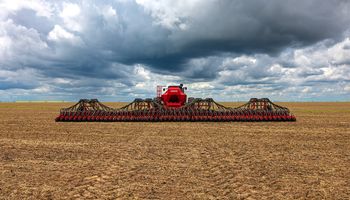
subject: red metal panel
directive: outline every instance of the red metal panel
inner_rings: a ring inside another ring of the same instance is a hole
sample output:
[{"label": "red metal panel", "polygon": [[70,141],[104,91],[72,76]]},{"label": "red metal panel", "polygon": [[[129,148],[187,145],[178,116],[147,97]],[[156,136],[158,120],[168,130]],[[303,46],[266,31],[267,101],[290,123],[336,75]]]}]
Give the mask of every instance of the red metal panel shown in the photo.
[{"label": "red metal panel", "polygon": [[182,90],[183,89],[178,86],[169,86],[167,91],[162,95],[161,96],[162,100],[167,107],[179,107],[183,106],[186,102],[187,96]]}]

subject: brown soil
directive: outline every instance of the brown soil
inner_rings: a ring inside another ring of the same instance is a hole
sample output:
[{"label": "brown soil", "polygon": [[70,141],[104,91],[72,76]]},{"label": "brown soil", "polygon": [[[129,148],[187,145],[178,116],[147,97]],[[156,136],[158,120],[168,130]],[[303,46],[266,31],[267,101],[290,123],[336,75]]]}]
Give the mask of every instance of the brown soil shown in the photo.
[{"label": "brown soil", "polygon": [[[0,199],[68,199],[72,198],[91,199],[265,199],[350,199],[350,103],[284,103],[297,117],[297,122],[273,122],[255,123],[251,122],[199,123],[184,122],[144,123],[55,123],[54,119],[58,114],[59,108],[66,107],[72,104],[46,103],[0,103]],[[118,108],[120,103],[107,104]]]}]

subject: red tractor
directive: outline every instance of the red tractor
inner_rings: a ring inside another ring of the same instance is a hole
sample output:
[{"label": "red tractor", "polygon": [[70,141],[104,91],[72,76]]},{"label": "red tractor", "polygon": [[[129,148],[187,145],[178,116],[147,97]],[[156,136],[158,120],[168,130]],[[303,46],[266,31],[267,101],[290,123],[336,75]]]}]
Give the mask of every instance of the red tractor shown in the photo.
[{"label": "red tractor", "polygon": [[188,89],[181,84],[179,86],[157,87],[157,97],[153,99],[137,99],[125,106],[120,108],[113,108],[106,106],[95,99],[82,99],[74,105],[68,108],[61,109],[60,114],[55,121],[65,122],[70,121],[79,122],[102,121],[107,122],[130,121],[219,121],[296,121],[295,116],[290,113],[289,109],[275,104],[266,98],[259,99],[255,98],[251,98],[249,102],[236,108],[227,107],[216,102],[211,98],[204,99],[200,98],[188,98],[184,91]]},{"label": "red tractor", "polygon": [[184,88],[182,84],[179,85],[181,86],[169,86],[166,91],[164,87],[165,93],[161,95],[161,101],[165,103],[163,104],[167,107],[173,107],[177,108],[181,107],[185,105],[187,100],[187,96],[184,92],[184,90],[188,88]]}]

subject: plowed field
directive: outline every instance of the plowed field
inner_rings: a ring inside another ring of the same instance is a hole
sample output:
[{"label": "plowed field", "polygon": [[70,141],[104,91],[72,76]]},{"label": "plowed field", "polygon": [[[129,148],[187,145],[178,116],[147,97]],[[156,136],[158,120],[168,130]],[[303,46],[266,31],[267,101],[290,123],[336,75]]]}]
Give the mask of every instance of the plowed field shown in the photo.
[{"label": "plowed field", "polygon": [[[58,114],[59,108],[71,105],[55,103],[0,103],[0,199],[69,199],[73,198],[92,199],[259,199],[350,199],[350,103],[280,103],[289,108],[297,118],[297,122],[219,122],[203,122],[193,123],[189,122],[139,123],[120,122],[110,123],[57,123],[53,120]],[[122,104],[109,103],[110,106],[117,107]],[[225,104],[231,106],[238,104]]]}]

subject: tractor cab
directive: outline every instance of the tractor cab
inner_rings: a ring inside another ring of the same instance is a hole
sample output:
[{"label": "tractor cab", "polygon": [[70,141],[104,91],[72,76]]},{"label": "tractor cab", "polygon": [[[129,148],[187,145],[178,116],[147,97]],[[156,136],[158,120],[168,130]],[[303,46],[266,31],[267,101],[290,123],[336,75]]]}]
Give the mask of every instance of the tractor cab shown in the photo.
[{"label": "tractor cab", "polygon": [[188,89],[185,87],[183,87],[183,84],[178,85],[180,86],[170,86],[163,88],[163,93],[162,91],[161,99],[165,106],[169,107],[173,107],[176,108],[181,107],[186,104],[187,96],[184,91]]}]

